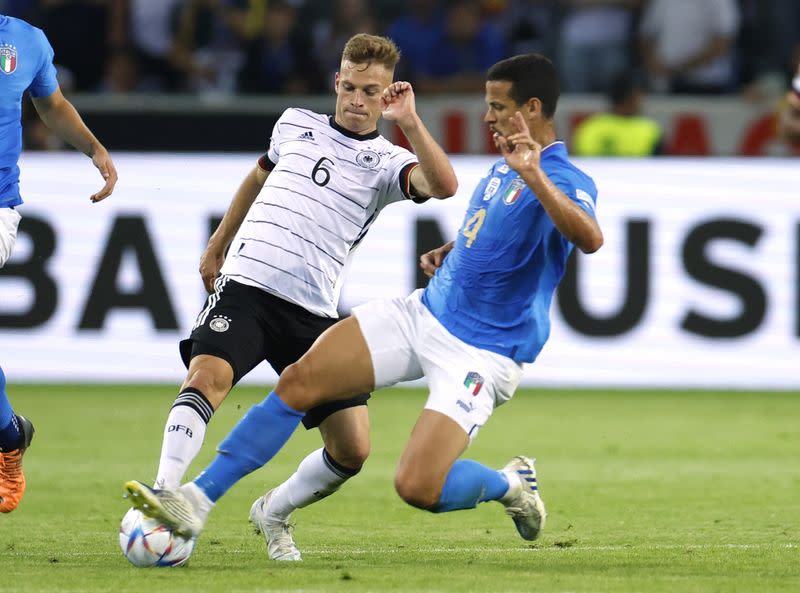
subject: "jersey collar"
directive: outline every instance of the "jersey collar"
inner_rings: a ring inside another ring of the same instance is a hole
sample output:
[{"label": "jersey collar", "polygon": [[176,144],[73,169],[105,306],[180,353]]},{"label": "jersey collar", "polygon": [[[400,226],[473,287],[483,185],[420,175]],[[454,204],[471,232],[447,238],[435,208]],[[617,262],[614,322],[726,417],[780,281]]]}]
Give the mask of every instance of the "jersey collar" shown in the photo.
[{"label": "jersey collar", "polygon": [[343,135],[356,140],[370,140],[378,137],[379,133],[377,129],[370,133],[364,135],[358,134],[347,129],[341,126],[335,122],[334,116],[329,116],[329,122],[331,127]]},{"label": "jersey collar", "polygon": [[542,148],[541,155],[544,156],[551,153],[556,154],[560,153],[565,154],[567,153],[565,143],[558,140],[553,142]]}]

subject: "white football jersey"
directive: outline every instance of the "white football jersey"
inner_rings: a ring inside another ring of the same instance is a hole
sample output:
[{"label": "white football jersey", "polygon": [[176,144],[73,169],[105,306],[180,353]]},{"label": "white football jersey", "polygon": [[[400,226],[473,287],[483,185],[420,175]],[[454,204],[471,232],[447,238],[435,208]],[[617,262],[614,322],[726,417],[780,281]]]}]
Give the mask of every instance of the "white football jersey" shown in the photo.
[{"label": "white football jersey", "polygon": [[232,242],[221,273],[240,283],[258,287],[322,316],[337,317],[337,307],[346,265],[351,254],[368,230],[382,208],[394,202],[410,198],[408,176],[418,161],[411,152],[393,144],[376,132],[365,136],[359,136],[339,126],[332,117],[297,108],[289,108],[281,116],[274,126],[268,153],[258,162],[266,169],[272,168],[263,189],[252,205]]}]

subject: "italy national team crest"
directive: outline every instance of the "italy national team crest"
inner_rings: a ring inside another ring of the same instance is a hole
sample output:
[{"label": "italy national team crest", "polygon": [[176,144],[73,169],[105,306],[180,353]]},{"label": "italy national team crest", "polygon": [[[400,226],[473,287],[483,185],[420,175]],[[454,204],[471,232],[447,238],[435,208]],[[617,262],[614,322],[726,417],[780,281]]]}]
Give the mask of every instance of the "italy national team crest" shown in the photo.
[{"label": "italy national team crest", "polygon": [[512,205],[517,201],[523,190],[525,183],[522,179],[514,179],[510,184],[503,197],[503,202],[507,205]]},{"label": "italy national team crest", "polygon": [[471,393],[474,396],[478,394],[484,382],[483,377],[479,373],[475,372],[469,372],[465,378],[464,385]]},{"label": "italy national team crest", "polygon": [[15,46],[7,45],[0,45],[0,70],[5,74],[11,74],[16,70],[17,64],[17,51]]}]

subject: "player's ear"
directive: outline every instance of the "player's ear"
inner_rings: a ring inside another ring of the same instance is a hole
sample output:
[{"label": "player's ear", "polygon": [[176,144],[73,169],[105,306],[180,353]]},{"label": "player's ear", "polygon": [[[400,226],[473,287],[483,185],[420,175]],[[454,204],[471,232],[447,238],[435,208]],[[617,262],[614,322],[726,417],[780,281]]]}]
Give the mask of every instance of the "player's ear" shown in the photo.
[{"label": "player's ear", "polygon": [[527,100],[524,106],[525,110],[521,110],[527,121],[535,117],[542,117],[542,104],[541,100],[535,97],[533,97]]},{"label": "player's ear", "polygon": [[337,71],[335,74],[334,84],[334,88],[335,92],[338,92],[340,76],[340,73]]}]

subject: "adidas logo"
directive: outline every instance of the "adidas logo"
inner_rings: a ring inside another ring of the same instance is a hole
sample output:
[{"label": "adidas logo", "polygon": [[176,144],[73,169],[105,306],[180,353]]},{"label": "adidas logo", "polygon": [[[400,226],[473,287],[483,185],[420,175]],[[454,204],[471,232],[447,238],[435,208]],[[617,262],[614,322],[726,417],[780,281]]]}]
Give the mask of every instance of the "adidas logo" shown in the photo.
[{"label": "adidas logo", "polygon": [[298,139],[302,140],[306,140],[313,141],[314,139],[313,132],[311,131],[307,131],[298,136]]}]

